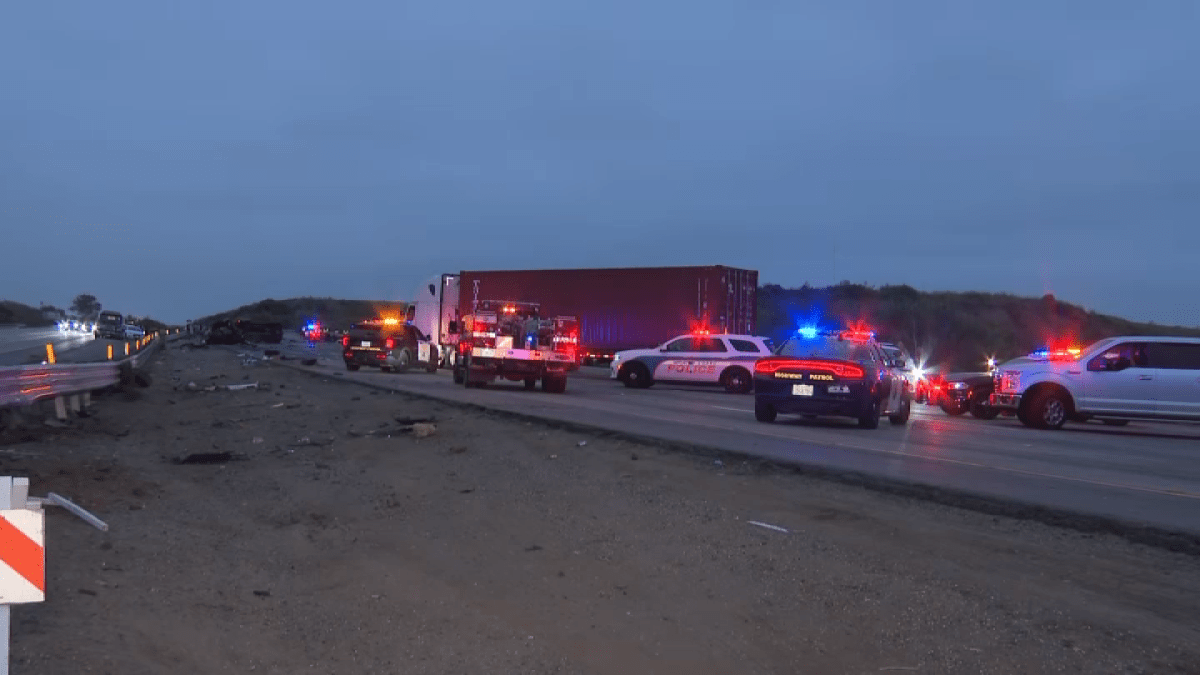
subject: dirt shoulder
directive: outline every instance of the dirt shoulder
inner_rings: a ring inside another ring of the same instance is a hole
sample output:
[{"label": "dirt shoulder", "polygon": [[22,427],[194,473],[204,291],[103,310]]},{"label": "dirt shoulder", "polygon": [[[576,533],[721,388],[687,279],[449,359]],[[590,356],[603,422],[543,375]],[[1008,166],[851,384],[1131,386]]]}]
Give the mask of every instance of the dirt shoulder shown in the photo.
[{"label": "dirt shoulder", "polygon": [[[98,398],[94,416],[61,428],[8,433],[0,450],[0,475],[30,476],[37,496],[52,490],[77,500],[110,524],[102,534],[59,510],[48,512],[48,602],[13,608],[13,673],[394,673],[507,672],[546,673],[1043,673],[1200,673],[1200,565],[1198,559],[1127,542],[952,509],[799,476],[664,451],[626,441],[576,433],[326,379],[276,366],[246,365],[231,350],[170,350],[154,364],[152,387]],[[185,454],[229,452],[233,458],[214,464],[176,464]],[[397,418],[434,418],[430,437],[404,431]],[[254,383],[258,389],[204,391],[208,385]]]}]

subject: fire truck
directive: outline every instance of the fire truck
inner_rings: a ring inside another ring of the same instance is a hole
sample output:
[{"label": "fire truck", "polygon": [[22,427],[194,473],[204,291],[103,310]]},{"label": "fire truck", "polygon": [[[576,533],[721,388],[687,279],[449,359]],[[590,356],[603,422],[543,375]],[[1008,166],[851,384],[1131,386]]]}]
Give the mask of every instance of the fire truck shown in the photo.
[{"label": "fire truck", "polygon": [[468,387],[481,386],[500,378],[512,381],[523,381],[526,389],[533,390],[540,379],[543,390],[550,393],[564,393],[568,373],[578,369],[578,323],[574,317],[541,318],[539,303],[485,300],[478,302],[473,311],[461,318],[458,343],[459,353],[453,369],[454,382]]}]

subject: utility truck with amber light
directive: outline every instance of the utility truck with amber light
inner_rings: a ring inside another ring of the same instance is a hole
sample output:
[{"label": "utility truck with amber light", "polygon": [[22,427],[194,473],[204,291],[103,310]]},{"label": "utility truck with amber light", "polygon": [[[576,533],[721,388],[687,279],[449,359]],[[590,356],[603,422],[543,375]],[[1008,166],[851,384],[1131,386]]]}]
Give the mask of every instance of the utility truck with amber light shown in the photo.
[{"label": "utility truck with amber light", "polygon": [[1042,350],[1000,365],[995,372],[990,407],[1014,412],[1024,425],[1042,429],[1059,429],[1068,421],[1085,422],[1093,418],[1112,426],[1123,426],[1131,420],[1200,421],[1200,338],[1157,336],[1124,336],[1102,339],[1085,348]]},{"label": "utility truck with amber light", "polygon": [[578,342],[577,323],[574,317],[559,316],[545,319],[541,317],[539,303],[483,300],[476,303],[472,311],[461,318],[458,340],[459,354],[453,369],[454,382],[468,387],[481,386],[500,378],[524,383],[526,389],[534,389],[540,380],[543,391],[562,394],[566,389],[568,373],[579,368],[575,346]]}]

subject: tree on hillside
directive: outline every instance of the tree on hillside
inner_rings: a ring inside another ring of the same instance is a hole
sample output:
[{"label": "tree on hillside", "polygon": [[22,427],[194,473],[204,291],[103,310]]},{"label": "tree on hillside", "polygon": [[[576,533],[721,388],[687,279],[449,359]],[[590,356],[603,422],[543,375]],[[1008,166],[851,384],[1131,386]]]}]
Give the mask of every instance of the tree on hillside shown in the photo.
[{"label": "tree on hillside", "polygon": [[94,319],[101,309],[101,305],[95,296],[90,294],[80,294],[75,297],[70,308],[79,318],[86,320]]}]

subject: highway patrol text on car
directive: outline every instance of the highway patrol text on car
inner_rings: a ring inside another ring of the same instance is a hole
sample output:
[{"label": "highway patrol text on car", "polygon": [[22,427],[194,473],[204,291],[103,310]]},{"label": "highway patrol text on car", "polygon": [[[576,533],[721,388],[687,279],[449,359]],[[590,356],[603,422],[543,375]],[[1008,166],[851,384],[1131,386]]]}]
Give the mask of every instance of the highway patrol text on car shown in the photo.
[{"label": "highway patrol text on car", "polygon": [[773,356],[757,361],[754,370],[755,416],[759,422],[774,422],[778,413],[791,413],[814,417],[824,415],[853,417],[864,428],[877,428],[881,415],[886,414],[894,425],[907,424],[911,411],[912,399],[900,372],[907,364],[888,359],[871,333],[859,331],[803,331],[783,342]]},{"label": "highway patrol text on car", "polygon": [[632,388],[647,388],[656,382],[722,386],[731,393],[748,393],[752,388],[752,370],[756,360],[772,354],[769,339],[757,336],[699,333],[679,336],[651,349],[619,351],[610,365],[610,377]]}]

